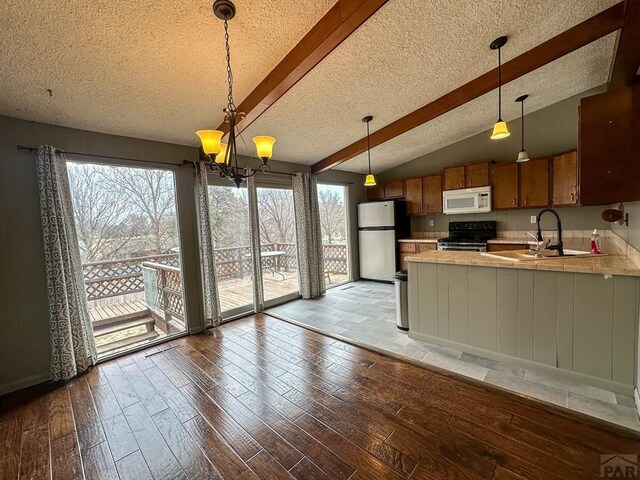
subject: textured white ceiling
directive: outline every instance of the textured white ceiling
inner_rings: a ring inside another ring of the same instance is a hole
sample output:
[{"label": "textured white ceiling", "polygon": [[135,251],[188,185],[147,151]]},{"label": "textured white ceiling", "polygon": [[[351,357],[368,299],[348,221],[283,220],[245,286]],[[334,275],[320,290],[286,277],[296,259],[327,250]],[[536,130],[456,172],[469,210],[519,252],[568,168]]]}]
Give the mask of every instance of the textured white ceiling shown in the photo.
[{"label": "textured white ceiling", "polygon": [[[497,66],[497,54],[488,48],[491,41],[501,35],[509,35],[509,41],[503,49],[503,61],[507,61],[615,4],[615,0],[591,0],[569,1],[545,0],[485,0],[463,1],[440,0],[420,1],[391,0],[247,129],[244,136],[248,139],[257,134],[269,134],[278,138],[273,154],[277,159],[306,164],[312,164],[363,137],[364,127],[360,120],[367,114],[375,116],[372,129],[378,129]],[[449,118],[455,132],[475,131],[471,126],[470,119],[457,109]],[[600,72],[577,70],[562,71],[566,76],[563,80],[590,83],[583,77],[589,73],[606,80]],[[428,140],[421,136],[413,136],[415,152],[429,151]],[[342,165],[345,169],[360,171],[353,160]],[[536,100],[538,106],[545,101],[543,97]],[[465,137],[449,137],[453,142]],[[557,100],[564,98],[548,93]],[[395,149],[391,154],[396,159]]]},{"label": "textured white ceiling", "polygon": [[[516,98],[525,93],[529,95],[525,105],[526,113],[530,113],[603,84],[607,82],[617,33],[613,33],[526,75],[508,84],[503,87],[503,119],[508,122],[520,118],[520,104],[515,102]],[[433,120],[411,130],[371,150],[372,171],[377,174],[471,136],[491,129],[497,118],[497,92],[490,92]],[[357,156],[335,168],[341,170],[363,173],[368,172],[366,153]],[[366,135],[366,128],[357,118],[355,124],[360,130],[361,135]],[[378,127],[375,117],[371,124],[371,131],[377,131]],[[501,142],[516,142],[519,146],[520,139],[512,137]]]},{"label": "textured white ceiling", "polygon": [[[223,119],[222,109],[226,104],[226,67],[224,63],[223,23],[212,14],[212,0],[81,0],[67,1],[45,0],[1,0],[0,8],[0,114],[77,128],[189,145],[197,145],[196,129],[216,128]],[[229,24],[237,105],[251,91],[333,5],[334,0],[236,0],[237,15]],[[46,89],[54,90],[50,98]]]},{"label": "textured white ceiling", "polygon": [[[211,12],[211,0],[104,1],[4,0],[0,3],[0,93],[0,114],[83,129],[196,146],[195,129],[214,128],[221,122],[226,93],[222,24]],[[374,114],[374,131],[496,66],[496,56],[487,46],[497,35],[510,35],[502,56],[506,61],[614,4],[616,0],[529,0],[419,1],[391,0],[268,110],[243,134],[253,154],[252,135],[269,134],[277,137],[273,158],[309,165],[363,137],[365,129],[360,119],[366,114]],[[230,25],[237,105],[332,6],[335,0],[237,0],[238,14]],[[526,89],[532,96],[527,105],[530,112],[606,81],[614,42],[609,38],[527,76],[506,89],[505,99]],[[495,117],[495,92],[375,149],[373,160],[379,172],[486,129]],[[363,172],[361,159],[355,158],[339,168]],[[506,108],[505,118],[518,117],[512,106]]]}]

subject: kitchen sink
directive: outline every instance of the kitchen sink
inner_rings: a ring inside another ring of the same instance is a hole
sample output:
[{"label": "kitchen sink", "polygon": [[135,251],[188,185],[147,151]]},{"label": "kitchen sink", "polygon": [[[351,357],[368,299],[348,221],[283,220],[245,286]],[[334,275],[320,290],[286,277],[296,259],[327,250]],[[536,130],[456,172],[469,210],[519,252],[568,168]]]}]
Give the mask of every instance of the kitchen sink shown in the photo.
[{"label": "kitchen sink", "polygon": [[569,249],[564,249],[564,256],[558,256],[556,251],[544,250],[541,251],[542,257],[537,257],[528,250],[515,250],[507,251],[485,252],[481,252],[482,255],[502,260],[517,261],[532,261],[555,260],[560,260],[568,258],[585,257],[596,256],[588,251],[573,250]]}]

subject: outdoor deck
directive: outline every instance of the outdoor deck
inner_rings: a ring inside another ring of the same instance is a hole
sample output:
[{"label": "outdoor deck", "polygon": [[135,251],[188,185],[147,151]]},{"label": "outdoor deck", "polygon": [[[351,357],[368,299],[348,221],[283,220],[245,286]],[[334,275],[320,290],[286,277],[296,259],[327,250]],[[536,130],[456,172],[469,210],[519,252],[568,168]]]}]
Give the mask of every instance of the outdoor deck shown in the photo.
[{"label": "outdoor deck", "polygon": [[[86,288],[94,334],[99,355],[110,354],[156,338],[185,330],[182,273],[179,264],[179,254],[172,253],[152,256],[90,262],[83,265]],[[253,298],[253,283],[249,250],[246,246],[215,250],[219,294],[222,313],[230,312],[234,314],[252,310]],[[265,302],[299,292],[297,265],[294,244],[263,244],[263,288]],[[324,254],[326,271],[325,282],[329,285],[347,281],[346,245],[324,245]]]}]

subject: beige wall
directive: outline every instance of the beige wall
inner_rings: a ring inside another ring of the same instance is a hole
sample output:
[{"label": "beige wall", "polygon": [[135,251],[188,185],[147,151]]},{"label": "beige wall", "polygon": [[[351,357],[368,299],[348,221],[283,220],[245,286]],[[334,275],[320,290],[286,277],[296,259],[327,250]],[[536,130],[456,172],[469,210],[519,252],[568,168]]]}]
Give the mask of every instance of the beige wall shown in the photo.
[{"label": "beige wall", "polygon": [[[130,157],[167,163],[175,170],[187,315],[190,327],[196,329],[202,324],[200,270],[197,252],[197,235],[195,202],[193,190],[193,169],[180,166],[182,161],[198,159],[195,148],[90,132],[31,122],[0,116],[0,394],[9,391],[46,380],[48,375],[49,357],[48,313],[42,239],[34,157],[32,153],[16,150],[17,145],[35,146],[47,143],[71,151],[77,151],[109,156]],[[322,180],[354,183],[349,185],[350,209],[353,215],[352,238],[358,239],[354,229],[356,203],[364,199],[365,194],[360,175],[338,172],[329,172],[322,176]],[[309,171],[308,167],[274,162],[274,169],[289,171]],[[355,272],[357,272],[357,240],[351,249]],[[128,163],[104,159],[104,163]]]},{"label": "beige wall", "polygon": [[[490,140],[490,130],[473,136],[382,173],[379,178],[383,181],[396,179],[417,177],[441,172],[444,167],[490,159],[499,162],[514,162],[521,147],[521,130],[519,121],[511,121],[508,125],[512,135],[507,139],[498,141]],[[527,115],[525,119],[526,137],[526,149],[532,158],[544,156],[573,149],[577,147],[578,125],[578,109],[580,98],[598,93],[603,89],[599,88],[588,91]],[[413,217],[412,222],[412,232],[439,231],[447,231],[449,221],[470,220],[497,220],[499,230],[532,230],[534,226],[530,222],[531,215],[535,215],[539,209],[493,212],[487,214],[450,216],[441,214]],[[600,219],[600,214],[604,207],[568,207],[559,209],[564,229],[588,230],[593,228],[608,229],[610,225]],[[554,224],[548,219],[544,219],[545,228],[553,228]]]}]

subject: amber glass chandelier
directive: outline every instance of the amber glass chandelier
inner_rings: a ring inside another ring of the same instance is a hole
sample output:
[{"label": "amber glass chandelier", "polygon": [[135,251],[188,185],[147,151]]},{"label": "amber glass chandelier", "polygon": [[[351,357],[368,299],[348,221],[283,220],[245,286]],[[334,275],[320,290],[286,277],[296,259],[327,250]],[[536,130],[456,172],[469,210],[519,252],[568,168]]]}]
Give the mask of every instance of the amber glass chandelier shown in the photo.
[{"label": "amber glass chandelier", "polygon": [[257,136],[253,138],[256,148],[258,157],[263,161],[256,169],[246,168],[241,168],[238,163],[236,141],[238,136],[237,123],[244,118],[245,113],[237,111],[233,98],[233,75],[231,67],[228,27],[228,21],[235,17],[236,9],[232,1],[228,0],[216,0],[213,5],[213,13],[220,19],[224,21],[226,60],[228,88],[228,101],[227,106],[223,111],[225,115],[225,123],[229,123],[229,139],[227,144],[221,143],[224,132],[215,130],[200,130],[195,133],[200,139],[204,154],[210,159],[212,170],[218,171],[221,177],[231,179],[239,187],[246,178],[251,177],[260,171],[269,171],[270,167],[266,164],[272,155],[273,145],[277,139],[269,136]]}]

